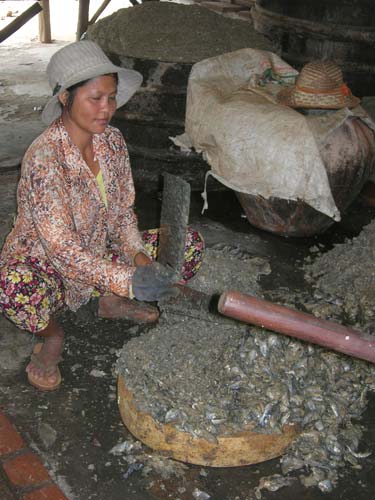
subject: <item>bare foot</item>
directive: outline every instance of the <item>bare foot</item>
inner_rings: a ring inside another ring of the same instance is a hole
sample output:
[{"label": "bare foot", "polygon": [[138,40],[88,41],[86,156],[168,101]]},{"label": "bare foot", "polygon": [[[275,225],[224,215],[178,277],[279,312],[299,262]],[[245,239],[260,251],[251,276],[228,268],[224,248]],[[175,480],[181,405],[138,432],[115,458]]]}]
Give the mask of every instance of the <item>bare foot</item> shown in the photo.
[{"label": "bare foot", "polygon": [[138,301],[120,297],[113,295],[105,296],[99,298],[98,316],[103,318],[114,319],[128,319],[136,322],[147,323],[152,323],[157,321],[159,317],[159,312],[157,308],[143,302],[138,302]]},{"label": "bare foot", "polygon": [[59,326],[55,320],[52,320],[46,329],[39,333],[45,339],[40,350],[34,351],[31,362],[26,366],[26,371],[29,376],[29,381],[38,387],[38,383],[44,386],[49,386],[54,387],[61,377],[59,371],[58,373],[57,365],[60,360],[64,342],[64,330]]}]

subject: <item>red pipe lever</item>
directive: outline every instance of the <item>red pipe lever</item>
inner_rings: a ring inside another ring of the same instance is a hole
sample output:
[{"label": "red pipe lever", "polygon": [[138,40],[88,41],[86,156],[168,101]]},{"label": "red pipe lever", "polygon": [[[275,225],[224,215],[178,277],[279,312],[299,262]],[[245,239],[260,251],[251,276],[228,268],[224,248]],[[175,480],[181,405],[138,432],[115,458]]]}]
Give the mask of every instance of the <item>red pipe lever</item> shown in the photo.
[{"label": "red pipe lever", "polygon": [[375,337],[327,320],[320,319],[310,314],[297,311],[271,302],[234,291],[226,291],[220,297],[218,305],[219,312],[224,315],[244,322],[253,324],[276,332],[294,337],[313,343],[374,363],[375,359]]}]

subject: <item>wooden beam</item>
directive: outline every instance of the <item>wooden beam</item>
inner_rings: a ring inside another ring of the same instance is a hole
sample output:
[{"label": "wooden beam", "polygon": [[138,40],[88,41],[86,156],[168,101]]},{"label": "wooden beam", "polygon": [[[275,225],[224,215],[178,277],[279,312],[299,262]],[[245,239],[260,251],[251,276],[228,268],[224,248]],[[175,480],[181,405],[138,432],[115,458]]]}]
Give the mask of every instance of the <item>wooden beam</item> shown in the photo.
[{"label": "wooden beam", "polygon": [[79,0],[79,6],[78,21],[77,26],[76,41],[80,40],[82,35],[87,31],[89,16],[89,10],[90,0]]},{"label": "wooden beam", "polygon": [[13,34],[27,22],[35,15],[42,11],[42,8],[38,1],[36,2],[6,26],[0,31],[0,43]]},{"label": "wooden beam", "polygon": [[98,8],[96,12],[90,20],[89,19],[88,25],[94,24],[98,18],[109,4],[111,0],[104,0],[100,7]]},{"label": "wooden beam", "polygon": [[51,33],[50,12],[50,0],[39,0],[39,4],[40,3],[43,10],[39,15],[39,38],[40,42],[45,43],[52,43]]}]

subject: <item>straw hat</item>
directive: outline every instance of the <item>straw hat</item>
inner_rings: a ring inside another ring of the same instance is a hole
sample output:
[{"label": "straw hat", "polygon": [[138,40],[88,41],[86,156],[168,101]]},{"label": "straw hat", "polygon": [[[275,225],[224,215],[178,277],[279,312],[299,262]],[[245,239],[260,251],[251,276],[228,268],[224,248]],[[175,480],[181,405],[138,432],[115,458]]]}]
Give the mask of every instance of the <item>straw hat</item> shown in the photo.
[{"label": "straw hat", "polygon": [[118,83],[116,99],[118,108],[122,106],[128,101],[141,85],[142,81],[142,75],[136,71],[119,67],[113,64],[98,45],[94,41],[85,40],[72,43],[64,47],[55,53],[51,58],[47,68],[47,74],[50,86],[53,92],[53,96],[47,103],[42,112],[42,119],[44,123],[49,124],[61,114],[61,106],[57,95],[74,84],[103,75],[113,73],[118,73]]},{"label": "straw hat", "polygon": [[315,61],[307,64],[303,67],[297,78],[295,86],[285,88],[277,94],[277,101],[282,104],[295,108],[334,109],[351,108],[356,106],[360,103],[360,99],[352,95],[351,91],[344,82],[341,69],[335,63],[328,61]]}]

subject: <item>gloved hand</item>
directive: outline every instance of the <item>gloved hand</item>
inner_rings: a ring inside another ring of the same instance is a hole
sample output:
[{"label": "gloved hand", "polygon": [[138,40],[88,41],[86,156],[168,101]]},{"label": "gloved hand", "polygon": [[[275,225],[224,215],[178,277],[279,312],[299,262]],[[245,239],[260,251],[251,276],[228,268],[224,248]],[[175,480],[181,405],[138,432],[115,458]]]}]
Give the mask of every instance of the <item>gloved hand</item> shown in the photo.
[{"label": "gloved hand", "polygon": [[170,298],[178,294],[178,289],[172,285],[177,282],[178,278],[175,272],[171,269],[164,266],[157,262],[153,262],[151,265],[137,267],[132,280],[132,288],[135,299],[143,301],[157,301]]}]

